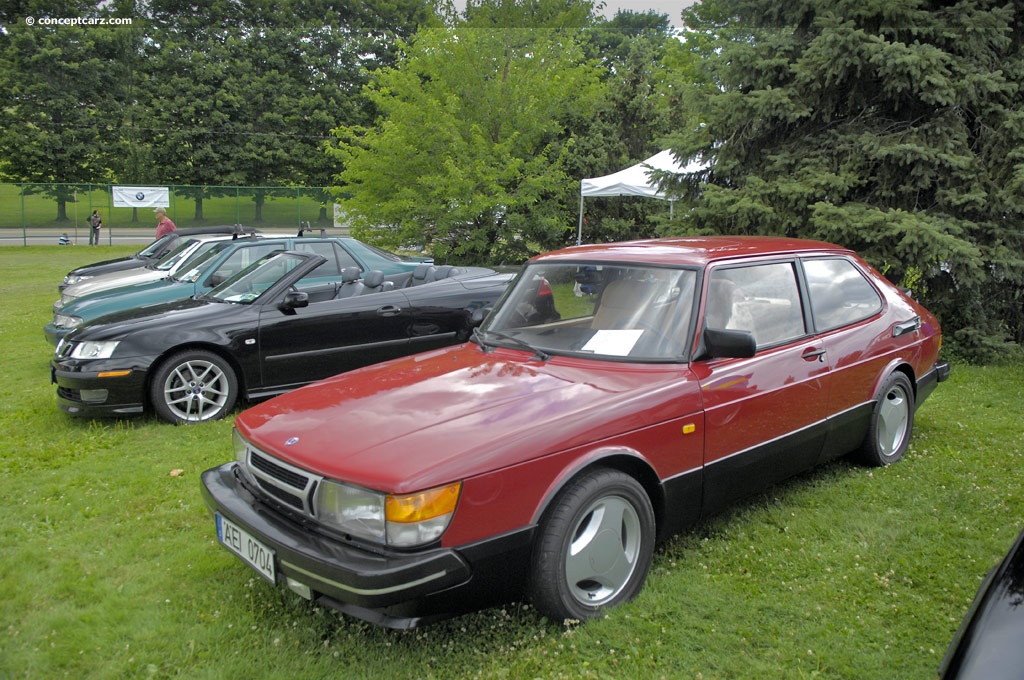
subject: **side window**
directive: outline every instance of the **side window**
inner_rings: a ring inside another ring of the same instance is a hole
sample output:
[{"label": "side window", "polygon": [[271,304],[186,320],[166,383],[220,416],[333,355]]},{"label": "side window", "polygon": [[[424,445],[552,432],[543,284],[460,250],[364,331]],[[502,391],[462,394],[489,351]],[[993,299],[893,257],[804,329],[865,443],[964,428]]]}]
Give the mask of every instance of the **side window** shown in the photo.
[{"label": "side window", "polygon": [[850,261],[840,258],[824,258],[803,261],[803,265],[808,284],[809,295],[816,326],[820,332],[838,328],[862,320],[879,312],[882,307],[882,301],[878,293],[865,277]]},{"label": "side window", "polygon": [[225,279],[229,278],[259,259],[273,251],[283,249],[282,245],[273,245],[262,244],[258,245],[241,247],[235,250],[225,261],[220,264],[215,273],[221,276]]},{"label": "side window", "polygon": [[332,243],[328,241],[315,241],[307,242],[297,241],[295,244],[295,250],[305,253],[314,253],[318,255],[322,255],[327,258],[327,262],[315,268],[317,278],[326,277],[341,277],[341,268],[338,264],[338,248]]},{"label": "side window", "polygon": [[332,242],[319,241],[307,242],[297,241],[294,249],[304,252],[311,252],[325,257],[327,261],[315,270],[317,277],[340,277],[342,269],[346,267],[358,267],[357,263],[342,249]]},{"label": "side window", "polygon": [[744,330],[752,333],[759,348],[774,345],[806,335],[794,263],[782,262],[740,267],[714,269],[711,275],[705,314],[705,326],[714,329]]}]

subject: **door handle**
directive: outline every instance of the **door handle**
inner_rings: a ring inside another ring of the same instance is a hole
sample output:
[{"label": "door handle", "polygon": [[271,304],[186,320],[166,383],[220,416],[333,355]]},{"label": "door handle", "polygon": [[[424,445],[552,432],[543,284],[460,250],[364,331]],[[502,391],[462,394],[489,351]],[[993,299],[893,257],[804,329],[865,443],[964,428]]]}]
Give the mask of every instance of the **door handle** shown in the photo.
[{"label": "door handle", "polygon": [[809,348],[803,351],[802,356],[803,360],[812,361],[816,359],[821,362],[824,362],[824,357],[826,353],[825,349]]},{"label": "door handle", "polygon": [[921,327],[921,320],[919,316],[917,316],[910,320],[902,323],[895,324],[892,333],[893,337],[899,337],[902,335],[916,331]]},{"label": "door handle", "polygon": [[397,315],[401,313],[401,308],[397,306],[393,305],[386,305],[378,308],[376,312],[378,315],[384,317],[388,317]]}]

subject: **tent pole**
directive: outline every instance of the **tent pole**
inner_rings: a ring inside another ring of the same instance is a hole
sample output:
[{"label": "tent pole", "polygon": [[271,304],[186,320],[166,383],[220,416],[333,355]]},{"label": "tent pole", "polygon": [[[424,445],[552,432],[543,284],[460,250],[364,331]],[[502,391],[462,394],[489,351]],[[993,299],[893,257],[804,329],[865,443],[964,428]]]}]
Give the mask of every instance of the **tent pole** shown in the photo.
[{"label": "tent pole", "polygon": [[581,245],[582,241],[583,210],[584,208],[584,199],[582,191],[582,182],[581,185],[580,201],[579,214],[578,233],[576,245]]}]

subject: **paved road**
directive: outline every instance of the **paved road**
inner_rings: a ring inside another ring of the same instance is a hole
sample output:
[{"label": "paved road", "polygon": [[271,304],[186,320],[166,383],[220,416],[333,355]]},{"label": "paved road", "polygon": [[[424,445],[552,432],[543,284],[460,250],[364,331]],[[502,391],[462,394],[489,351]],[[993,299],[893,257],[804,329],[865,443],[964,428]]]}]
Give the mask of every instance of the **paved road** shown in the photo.
[{"label": "paved road", "polygon": [[[63,232],[59,229],[41,228],[35,228],[23,230],[18,228],[0,228],[0,246],[49,245],[58,245],[58,239]],[[101,233],[101,245],[149,244],[153,239],[154,230],[149,229],[111,231],[104,229]],[[84,228],[77,231],[77,240],[74,229],[67,231],[68,235],[77,245],[88,246],[88,231]]]}]

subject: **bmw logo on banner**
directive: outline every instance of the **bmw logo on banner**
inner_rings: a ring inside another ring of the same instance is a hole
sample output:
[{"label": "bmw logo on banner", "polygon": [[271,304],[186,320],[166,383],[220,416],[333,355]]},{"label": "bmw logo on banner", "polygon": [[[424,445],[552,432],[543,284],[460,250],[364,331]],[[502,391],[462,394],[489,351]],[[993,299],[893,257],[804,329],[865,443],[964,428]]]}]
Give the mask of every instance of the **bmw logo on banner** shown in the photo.
[{"label": "bmw logo on banner", "polygon": [[164,187],[112,186],[113,207],[154,208],[166,208],[170,206],[169,195],[169,189]]}]

